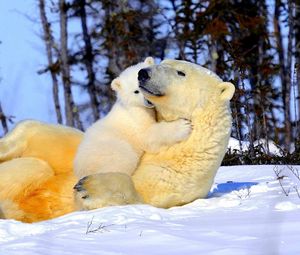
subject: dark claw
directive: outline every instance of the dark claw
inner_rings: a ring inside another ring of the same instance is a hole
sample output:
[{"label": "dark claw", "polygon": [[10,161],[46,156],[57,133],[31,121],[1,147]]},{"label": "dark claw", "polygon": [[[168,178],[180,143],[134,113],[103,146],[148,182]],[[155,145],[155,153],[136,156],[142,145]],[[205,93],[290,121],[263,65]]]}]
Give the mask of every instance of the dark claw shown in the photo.
[{"label": "dark claw", "polygon": [[86,195],[82,197],[82,199],[86,199],[89,198],[89,195]]},{"label": "dark claw", "polygon": [[85,190],[82,186],[82,184],[78,182],[78,183],[72,188],[78,192],[84,191]]},{"label": "dark claw", "polygon": [[78,192],[86,190],[83,188],[84,181],[88,178],[86,177],[88,176],[84,177],[78,181],[78,183],[72,188],[74,189]]}]

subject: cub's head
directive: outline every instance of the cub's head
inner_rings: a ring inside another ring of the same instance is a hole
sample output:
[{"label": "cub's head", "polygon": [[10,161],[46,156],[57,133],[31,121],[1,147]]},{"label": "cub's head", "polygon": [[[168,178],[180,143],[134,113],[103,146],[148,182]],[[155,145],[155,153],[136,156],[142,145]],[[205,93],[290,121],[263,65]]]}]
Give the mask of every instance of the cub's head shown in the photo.
[{"label": "cub's head", "polygon": [[190,119],[194,110],[199,107],[203,108],[210,103],[228,103],[232,97],[235,90],[234,86],[230,83],[222,81],[216,74],[209,70],[198,65],[186,61],[172,60],[164,60],[158,65],[153,65],[147,68],[141,69],[138,74],[139,86],[145,96],[150,102],[154,104],[157,110],[165,120],[172,120],[180,118],[186,118]]},{"label": "cub's head", "polygon": [[146,57],[145,61],[129,67],[122,72],[119,77],[114,79],[111,84],[111,88],[115,91],[117,95],[117,99],[125,105],[136,106],[145,106],[151,108],[154,106],[151,103],[147,101],[141,92],[138,82],[138,73],[141,69],[149,67],[154,64],[154,59],[151,57]]}]

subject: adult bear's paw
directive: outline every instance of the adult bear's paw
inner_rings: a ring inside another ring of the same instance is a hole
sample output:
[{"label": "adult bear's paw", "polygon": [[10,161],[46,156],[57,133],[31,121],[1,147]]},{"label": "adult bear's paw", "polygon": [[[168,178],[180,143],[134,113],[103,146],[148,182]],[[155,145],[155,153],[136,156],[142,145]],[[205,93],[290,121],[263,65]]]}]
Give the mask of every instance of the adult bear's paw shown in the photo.
[{"label": "adult bear's paw", "polygon": [[113,173],[101,173],[87,176],[81,179],[74,187],[74,194],[75,202],[78,208],[84,210],[90,210],[103,207],[117,205],[135,204],[142,203],[142,200],[138,194],[131,179],[128,175],[121,173],[111,172]]}]

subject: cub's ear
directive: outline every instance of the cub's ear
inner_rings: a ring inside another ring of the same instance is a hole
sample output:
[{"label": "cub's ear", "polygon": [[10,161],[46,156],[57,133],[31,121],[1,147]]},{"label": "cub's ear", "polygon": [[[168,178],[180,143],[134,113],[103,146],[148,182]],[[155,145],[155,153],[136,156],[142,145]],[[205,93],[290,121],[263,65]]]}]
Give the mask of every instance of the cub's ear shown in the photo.
[{"label": "cub's ear", "polygon": [[235,88],[233,84],[229,82],[223,82],[219,84],[218,85],[218,86],[220,90],[220,99],[223,101],[228,101],[232,99],[230,98],[232,98],[235,91]]},{"label": "cub's ear", "polygon": [[115,78],[111,83],[111,86],[112,90],[117,91],[121,89],[121,80],[119,78]]},{"label": "cub's ear", "polygon": [[150,65],[154,65],[155,64],[154,59],[153,57],[147,57],[144,61],[145,64]]}]

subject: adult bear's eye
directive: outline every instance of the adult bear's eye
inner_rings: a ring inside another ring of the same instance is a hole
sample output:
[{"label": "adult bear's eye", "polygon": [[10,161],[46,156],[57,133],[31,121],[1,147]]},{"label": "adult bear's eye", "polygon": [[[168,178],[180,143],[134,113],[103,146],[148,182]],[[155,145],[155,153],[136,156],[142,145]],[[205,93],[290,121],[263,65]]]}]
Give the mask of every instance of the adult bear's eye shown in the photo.
[{"label": "adult bear's eye", "polygon": [[177,71],[177,74],[181,76],[185,76],[185,73],[181,71]]},{"label": "adult bear's eye", "polygon": [[139,90],[135,90],[134,93],[137,94],[139,93]]}]

